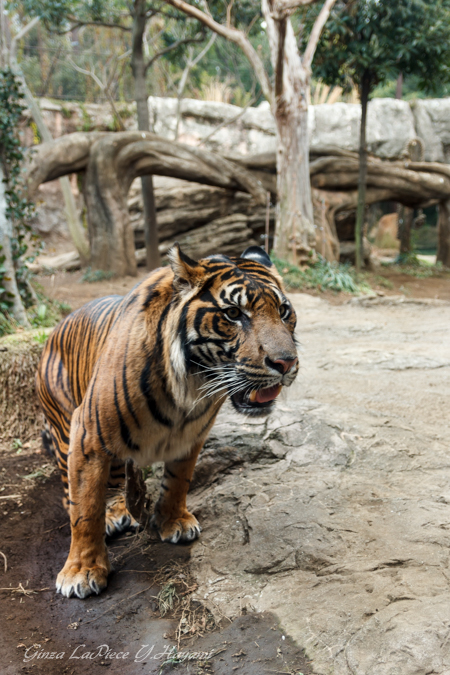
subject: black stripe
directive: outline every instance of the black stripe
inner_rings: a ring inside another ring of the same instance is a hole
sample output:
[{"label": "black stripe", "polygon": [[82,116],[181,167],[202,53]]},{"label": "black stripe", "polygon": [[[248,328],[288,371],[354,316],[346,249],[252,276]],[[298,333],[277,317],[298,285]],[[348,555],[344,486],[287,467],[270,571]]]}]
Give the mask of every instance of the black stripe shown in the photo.
[{"label": "black stripe", "polygon": [[123,441],[129,450],[139,451],[139,445],[135,444],[132,440],[131,434],[129,428],[126,423],[121,412],[117,394],[116,378],[114,376],[114,402],[116,410],[119,420],[121,436]]},{"label": "black stripe", "polygon": [[103,450],[107,455],[112,456],[113,456],[113,454],[107,447],[104,441],[100,424],[98,410],[98,406],[96,409],[96,420],[97,432],[101,446]]},{"label": "black stripe", "polygon": [[125,352],[122,370],[122,381],[125,400],[126,405],[128,410],[134,421],[138,429],[140,429],[140,424],[135,413],[132,406],[128,388],[127,379],[127,361],[128,345],[127,341]]},{"label": "black stripe", "polygon": [[173,426],[173,422],[162,413],[158,407],[151,390],[150,373],[150,358],[147,358],[146,363],[140,375],[140,388],[146,400],[148,408],[155,420],[164,426],[171,428]]}]

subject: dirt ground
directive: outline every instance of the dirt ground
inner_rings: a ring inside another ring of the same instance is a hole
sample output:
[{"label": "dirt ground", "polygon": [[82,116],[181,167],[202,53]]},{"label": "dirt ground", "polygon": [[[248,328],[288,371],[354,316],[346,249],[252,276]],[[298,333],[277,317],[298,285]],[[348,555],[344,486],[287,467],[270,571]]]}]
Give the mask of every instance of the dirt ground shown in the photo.
[{"label": "dirt ground", "polygon": [[[142,673],[177,672],[258,675],[262,673],[349,675],[449,675],[450,645],[448,526],[450,519],[448,440],[450,341],[450,280],[390,274],[388,286],[379,283],[379,295],[365,301],[331,293],[292,296],[299,318],[302,369],[296,385],[286,394],[269,422],[250,424],[224,409],[199,464],[189,504],[205,528],[198,543],[181,547],[160,543],[151,531],[122,536],[109,543],[115,570],[104,594],[85,600],[65,599],[55,593],[53,584],[69,548],[68,519],[61,505],[62,490],[57,472],[35,437],[23,448],[0,444],[0,532],[0,633],[2,674],[28,673],[73,674],[93,672]],[[126,293],[139,279],[80,284],[81,273],[61,273],[38,280],[47,294],[76,308],[90,299],[110,293]],[[172,584],[181,599],[174,610],[161,617],[160,591]],[[183,631],[179,649],[192,655],[193,660],[170,664],[169,650],[177,646],[176,631]],[[44,652],[62,655],[59,659],[38,658]],[[124,659],[104,652],[126,652]]]},{"label": "dirt ground", "polygon": [[[81,281],[83,275],[83,271],[66,272],[62,271],[52,275],[40,275],[35,279],[47,296],[68,304],[74,310],[91,300],[97,297],[110,294],[125,294],[145,277],[147,272],[140,266],[137,277],[126,277],[120,280],[105,280],[94,283],[85,283]],[[448,273],[428,278],[419,278],[387,268],[382,267],[375,273],[369,273],[368,278],[375,292],[388,297],[394,295],[403,295],[407,298],[430,298],[450,301],[450,277]],[[333,304],[342,304],[350,298],[347,294],[328,291],[311,291],[310,294],[327,300]]]},{"label": "dirt ground", "polygon": [[[180,620],[179,614],[170,612],[162,619],[158,595],[168,579],[178,580],[182,593],[190,588],[182,580],[189,580],[190,547],[164,545],[149,529],[136,535],[126,534],[110,542],[110,554],[114,567],[107,590],[101,596],[84,600],[61,598],[54,590],[55,578],[66,557],[70,542],[68,519],[61,503],[62,492],[59,477],[52,464],[39,451],[38,442],[34,441],[19,454],[4,447],[0,455],[0,464],[3,477],[0,498],[1,519],[0,530],[1,569],[0,612],[1,675],[15,675],[22,673],[53,675],[104,672],[125,674],[173,672],[230,674],[236,672],[252,675],[265,672],[312,673],[302,651],[282,633],[273,613],[243,614],[232,621],[215,622],[198,602],[189,608],[198,615],[192,619],[195,635],[191,638],[188,632],[178,644],[175,633]],[[169,663],[171,649],[192,655],[192,660],[174,664]]]}]

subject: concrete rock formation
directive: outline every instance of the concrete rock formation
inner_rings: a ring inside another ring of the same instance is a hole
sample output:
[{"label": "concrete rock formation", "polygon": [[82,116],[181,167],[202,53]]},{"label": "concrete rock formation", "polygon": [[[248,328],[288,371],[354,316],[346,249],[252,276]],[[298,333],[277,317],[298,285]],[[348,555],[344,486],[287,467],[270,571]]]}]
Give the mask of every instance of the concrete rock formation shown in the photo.
[{"label": "concrete rock formation", "polygon": [[[450,162],[450,98],[417,100],[413,102],[386,98],[370,100],[368,114],[368,150],[383,159],[394,159],[403,156],[409,142],[416,137],[422,139],[425,147],[424,161]],[[183,99],[181,103],[181,121],[179,135],[179,142],[195,145],[214,132],[206,142],[207,146],[219,150],[223,153],[252,154],[276,151],[275,127],[269,104],[265,101],[257,107],[242,108],[229,104],[191,99]],[[336,149],[356,151],[358,147],[360,105],[339,102],[332,104],[309,105],[310,146],[312,153],[332,153]],[[47,123],[54,137],[83,130],[102,131],[111,130],[113,121],[108,105],[67,103],[60,105],[42,98],[40,104]],[[150,97],[148,101],[154,132],[170,140],[174,139],[176,124],[177,99]],[[127,131],[136,129],[134,104],[123,104],[121,109]],[[28,144],[33,145],[32,132],[28,129],[27,136]]]},{"label": "concrete rock formation", "polygon": [[190,505],[203,524],[202,538],[192,546],[192,567],[198,583],[197,597],[219,616],[236,616],[245,611],[274,611],[282,627],[312,659],[312,671],[318,675],[446,675],[450,672],[449,507],[447,400],[450,342],[443,340],[450,318],[450,304],[437,300],[423,301],[391,297],[366,299],[335,307],[320,299],[296,293],[292,298],[299,317],[299,336],[302,346],[302,373],[269,419],[237,419],[231,409],[221,411],[197,466]]}]

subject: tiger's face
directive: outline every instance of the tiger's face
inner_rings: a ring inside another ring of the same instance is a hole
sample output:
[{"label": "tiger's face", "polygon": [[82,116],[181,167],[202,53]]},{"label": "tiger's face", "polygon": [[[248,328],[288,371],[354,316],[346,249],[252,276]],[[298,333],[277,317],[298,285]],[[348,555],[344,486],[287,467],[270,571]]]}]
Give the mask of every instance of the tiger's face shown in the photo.
[{"label": "tiger's face", "polygon": [[196,262],[184,255],[178,247],[172,248],[171,259],[174,275],[174,287],[179,305],[178,342],[177,351],[183,353],[188,372],[199,374],[204,380],[200,388],[203,397],[228,396],[238,412],[253,415],[268,414],[283,386],[290,386],[298,373],[298,360],[294,334],[296,323],[295,311],[284,292],[281,278],[265,252],[259,247],[249,247],[238,259],[215,255]]}]

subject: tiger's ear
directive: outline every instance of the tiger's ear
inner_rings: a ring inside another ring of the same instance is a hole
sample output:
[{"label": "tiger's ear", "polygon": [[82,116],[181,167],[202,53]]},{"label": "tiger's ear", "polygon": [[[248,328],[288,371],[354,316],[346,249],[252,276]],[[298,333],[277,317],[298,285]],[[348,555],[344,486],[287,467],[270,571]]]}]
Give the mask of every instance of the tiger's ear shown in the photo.
[{"label": "tiger's ear", "polygon": [[258,246],[250,246],[239,256],[243,259],[249,259],[253,261],[257,262],[269,268],[273,267],[273,264],[269,256],[264,249]]},{"label": "tiger's ear", "polygon": [[199,285],[199,283],[203,275],[202,270],[198,265],[198,263],[182,252],[182,251],[177,241],[167,254],[174,274],[174,279],[173,283],[174,287],[177,291],[188,291]]}]

